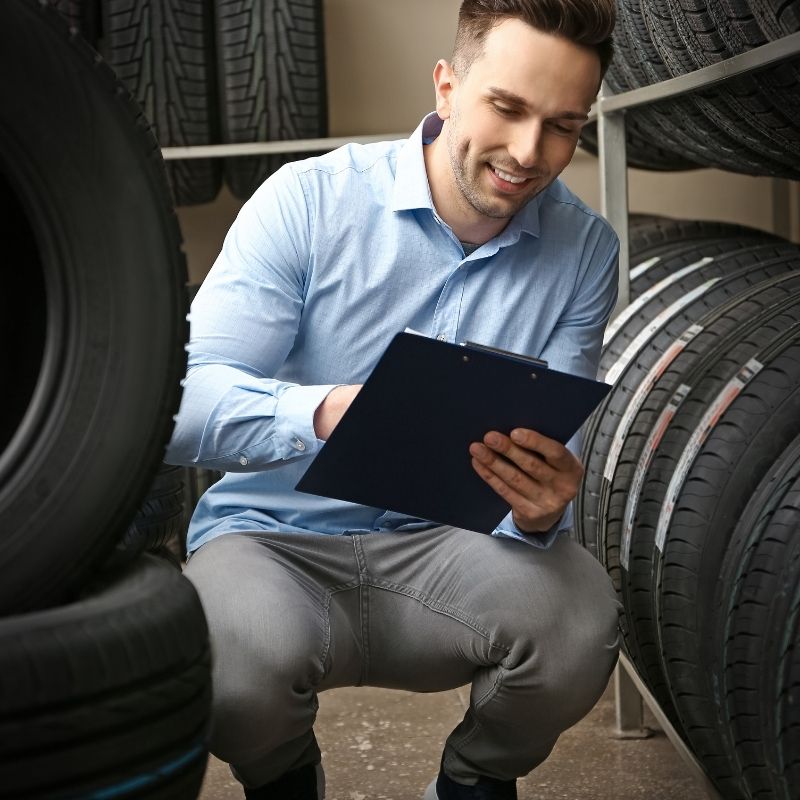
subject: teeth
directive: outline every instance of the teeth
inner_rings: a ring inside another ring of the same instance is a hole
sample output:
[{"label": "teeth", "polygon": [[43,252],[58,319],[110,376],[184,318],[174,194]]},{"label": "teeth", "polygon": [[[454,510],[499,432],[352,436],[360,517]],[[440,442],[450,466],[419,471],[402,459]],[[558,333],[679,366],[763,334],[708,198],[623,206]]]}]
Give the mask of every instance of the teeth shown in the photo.
[{"label": "teeth", "polygon": [[519,184],[525,181],[525,178],[516,177],[500,170],[496,168],[493,168],[495,173],[502,179],[513,184]]}]

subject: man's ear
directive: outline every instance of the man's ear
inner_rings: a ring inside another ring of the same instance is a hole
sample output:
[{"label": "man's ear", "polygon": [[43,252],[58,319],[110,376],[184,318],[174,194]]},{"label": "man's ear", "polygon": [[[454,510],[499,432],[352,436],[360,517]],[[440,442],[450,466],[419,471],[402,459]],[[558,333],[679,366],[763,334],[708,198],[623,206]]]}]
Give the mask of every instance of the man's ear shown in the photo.
[{"label": "man's ear", "polygon": [[452,67],[446,60],[440,59],[437,63],[433,72],[433,76],[436,99],[436,110],[439,117],[443,120],[449,118],[451,111],[451,97],[454,90],[457,79]]}]

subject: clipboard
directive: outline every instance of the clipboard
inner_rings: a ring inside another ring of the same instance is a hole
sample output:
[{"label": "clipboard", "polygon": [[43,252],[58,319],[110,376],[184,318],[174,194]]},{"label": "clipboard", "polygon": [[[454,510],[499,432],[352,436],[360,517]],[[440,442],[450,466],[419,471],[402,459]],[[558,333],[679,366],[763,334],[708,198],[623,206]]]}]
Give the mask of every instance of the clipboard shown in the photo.
[{"label": "clipboard", "polygon": [[550,369],[542,361],[480,345],[448,343],[413,333],[396,334],[344,416],[295,487],[299,491],[402,513],[416,518],[490,534],[511,509],[473,470],[468,447],[491,430],[507,433],[517,427],[529,428],[566,444],[611,388],[608,384]]}]

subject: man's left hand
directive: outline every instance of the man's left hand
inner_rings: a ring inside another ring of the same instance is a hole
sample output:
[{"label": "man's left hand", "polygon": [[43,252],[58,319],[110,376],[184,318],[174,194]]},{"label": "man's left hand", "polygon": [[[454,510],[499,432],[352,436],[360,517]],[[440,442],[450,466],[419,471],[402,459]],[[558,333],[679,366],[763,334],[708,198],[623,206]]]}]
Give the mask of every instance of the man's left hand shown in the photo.
[{"label": "man's left hand", "polygon": [[515,429],[509,436],[493,431],[486,434],[482,443],[473,443],[470,447],[473,468],[482,479],[511,506],[514,522],[518,529],[527,533],[547,531],[561,518],[569,502],[576,496],[584,471],[580,461],[561,443],[528,429]]}]

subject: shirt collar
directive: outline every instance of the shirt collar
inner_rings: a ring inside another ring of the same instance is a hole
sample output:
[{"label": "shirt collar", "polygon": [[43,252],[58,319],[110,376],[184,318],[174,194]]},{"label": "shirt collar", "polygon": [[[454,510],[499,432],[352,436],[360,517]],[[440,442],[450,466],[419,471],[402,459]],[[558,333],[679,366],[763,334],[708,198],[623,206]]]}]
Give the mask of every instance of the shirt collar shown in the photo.
[{"label": "shirt collar", "polygon": [[[441,131],[444,122],[433,112],[425,117],[400,149],[397,159],[392,204],[392,211],[429,209],[433,212],[434,208],[423,155],[423,144],[428,143],[437,137]],[[540,232],[539,215],[539,207],[544,191],[531,201],[513,217],[507,226],[496,239],[503,246],[519,239],[522,232],[538,237]]]}]

